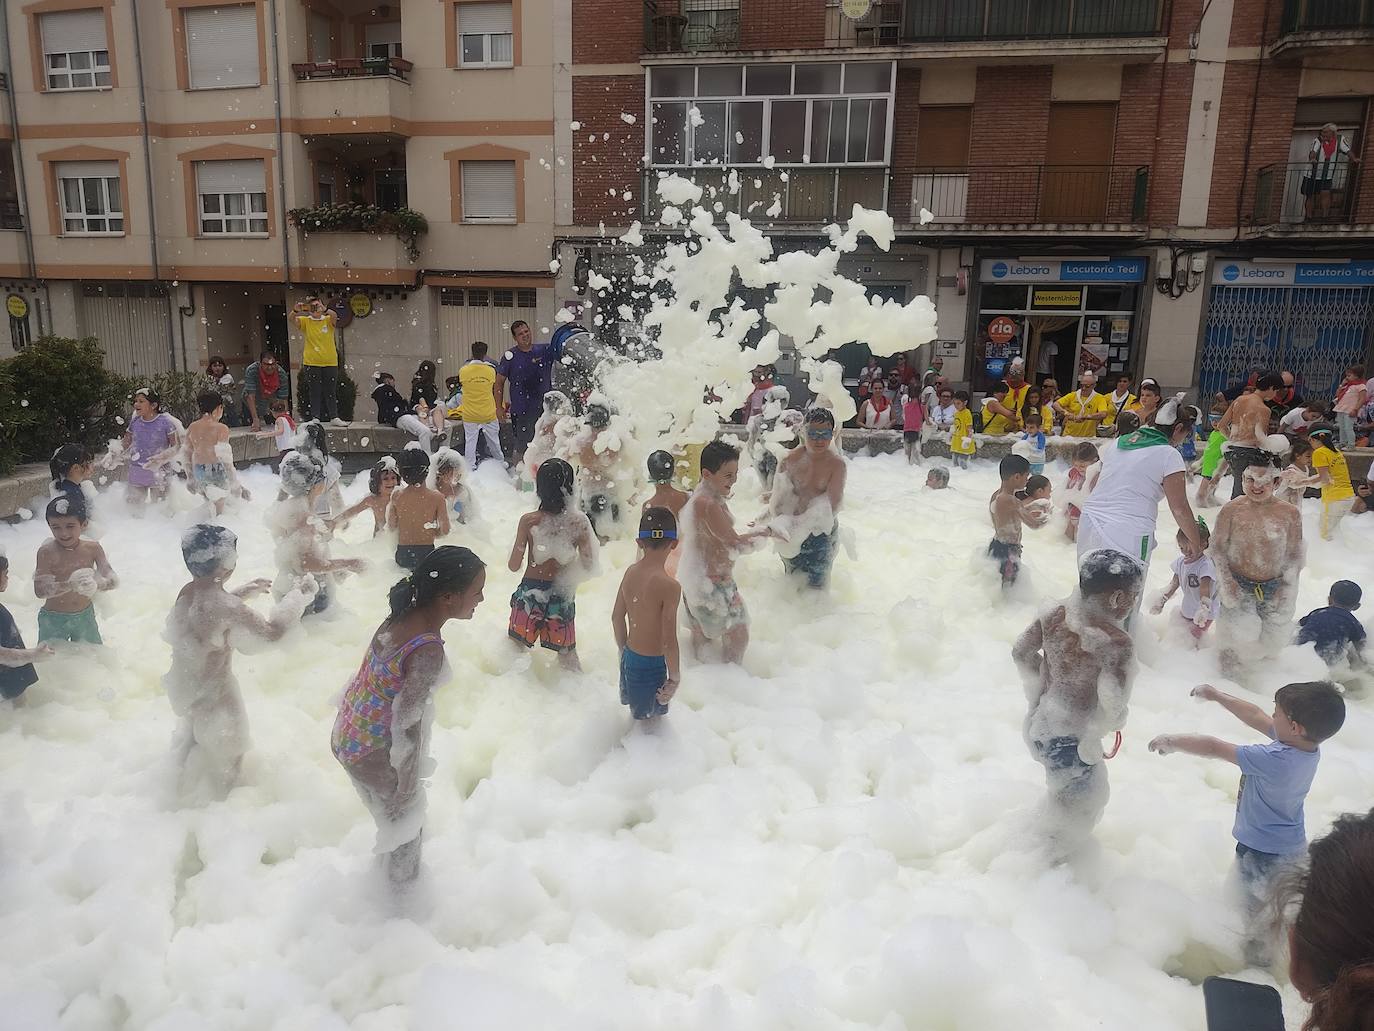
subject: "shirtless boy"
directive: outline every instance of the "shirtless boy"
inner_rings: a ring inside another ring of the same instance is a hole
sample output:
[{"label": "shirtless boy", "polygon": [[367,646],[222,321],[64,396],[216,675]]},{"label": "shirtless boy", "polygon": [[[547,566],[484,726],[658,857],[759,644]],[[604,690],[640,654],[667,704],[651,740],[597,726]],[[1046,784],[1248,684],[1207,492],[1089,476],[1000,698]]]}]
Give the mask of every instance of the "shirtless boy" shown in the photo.
[{"label": "shirtless boy", "polygon": [[605,544],[610,538],[610,531],[620,517],[620,507],[616,500],[615,472],[621,458],[621,446],[615,433],[611,432],[611,411],[603,405],[593,404],[588,407],[584,428],[576,439],[575,449],[579,465],[578,478],[582,511],[588,516],[600,543]]},{"label": "shirtless boy", "polygon": [[738,477],[739,449],[719,439],[704,446],[700,457],[701,480],[683,509],[684,556],[678,573],[692,631],[693,649],[698,661],[702,661],[707,642],[721,642],[724,662],[741,663],[748,644],[748,614],[733,575],[736,557],[757,539],[770,534],[766,528],[741,535],[734,529],[734,519],[726,501]]},{"label": "shirtless boy", "polygon": [[341,572],[362,572],[367,566],[362,559],[332,559],[329,554],[329,530],[326,521],[314,513],[326,486],[325,470],[319,461],[297,450],[288,454],[281,462],[281,489],[283,497],[270,510],[267,521],[274,540],[278,574],[273,586],[274,597],[280,600],[309,573],[315,577],[317,590],[309,609],[310,614],[323,612],[330,604],[333,574]]},{"label": "shirtless boy", "polygon": [[1271,410],[1268,404],[1284,386],[1281,376],[1270,373],[1258,378],[1255,391],[1238,397],[1227,409],[1215,429],[1227,439],[1225,455],[1233,475],[1232,499],[1240,497],[1244,491],[1244,470],[1253,465],[1270,466],[1271,455],[1262,446],[1269,433]]},{"label": "shirtless boy", "polygon": [[450,531],[447,501],[442,493],[426,485],[429,468],[429,455],[417,448],[406,448],[398,458],[397,464],[404,486],[393,491],[388,511],[388,527],[398,531],[398,543],[395,553],[396,565],[413,570],[422,558],[434,550],[436,538]]},{"label": "shirtless boy", "polygon": [[33,583],[35,596],[45,602],[38,615],[38,642],[59,641],[103,644],[92,603],[96,593],[117,587],[117,580],[100,543],[81,539],[88,520],[84,502],[65,494],[49,501],[45,517],[53,536],[39,547]]},{"label": "shirtless boy", "polygon": [[1023,455],[1009,455],[1001,459],[998,467],[1002,486],[990,496],[989,508],[995,534],[988,548],[988,556],[997,561],[1003,590],[1009,588],[1014,584],[1019,573],[1022,550],[1022,525],[1039,528],[1048,521],[1049,513],[1044,507],[1032,508],[1030,503],[1017,496],[1030,479],[1030,463]]},{"label": "shirtless boy", "polygon": [[232,669],[232,651],[255,639],[276,641],[299,620],[318,589],[312,577],[307,576],[276,604],[269,619],[261,617],[243,600],[272,589],[270,580],[253,580],[230,592],[223,586],[237,565],[236,535],[222,526],[200,524],[191,526],[180,540],[183,557],[192,579],[179,594],[169,614],[164,635],[172,647],[172,664],[162,681],[173,710],[180,720],[174,741],[184,787],[204,783],[221,799],[237,780],[249,739],[246,714],[240,690]]},{"label": "shirtless boy", "polygon": [[835,430],[834,415],[826,409],[814,407],[806,413],[803,432],[804,446],[793,451],[781,462],[778,472],[779,485],[772,498],[774,513],[795,518],[797,528],[809,531],[796,552],[782,561],[786,572],[804,574],[809,588],[822,590],[828,584],[838,532],[837,514],[842,504],[847,471],[846,462],[831,445]]},{"label": "shirtless boy", "polygon": [[667,711],[680,682],[679,649],[676,618],[681,594],[680,584],[665,570],[666,560],[677,544],[677,524],[673,513],[665,508],[646,508],[641,517],[638,534],[640,553],[637,561],[626,570],[612,611],[612,624],[620,656],[620,700],[646,729],[652,728]]},{"label": "shirtless boy", "polygon": [[650,454],[647,461],[648,478],[654,487],[653,493],[643,507],[644,512],[652,508],[663,508],[668,510],[676,519],[689,499],[690,495],[674,486],[672,481],[675,473],[675,459],[668,451],[658,450]]},{"label": "shirtless boy", "polygon": [[232,464],[227,467],[220,452],[221,445],[227,446],[229,439],[229,427],[220,421],[223,415],[223,398],[217,391],[205,391],[198,395],[197,402],[201,415],[187,429],[186,437],[196,489],[213,505],[216,516],[223,513],[224,499],[229,490]]},{"label": "shirtless boy", "polygon": [[1233,676],[1245,671],[1240,655],[1270,657],[1290,639],[1289,626],[1294,613],[1298,579],[1304,555],[1300,510],[1274,496],[1281,472],[1272,465],[1248,465],[1243,473],[1244,494],[1221,508],[1212,536],[1211,555],[1217,570],[1221,606],[1217,623],[1222,670]]},{"label": "shirtless boy", "polygon": [[1043,613],[1022,634],[1013,647],[1013,658],[1023,678],[1029,706],[1023,734],[1033,757],[1045,767],[1052,839],[1067,847],[1088,834],[1102,816],[1109,793],[1101,737],[1124,727],[1135,663],[1132,640],[1122,623],[1134,611],[1143,580],[1143,567],[1121,552],[1103,549],[1087,553],[1080,562],[1079,591],[1065,602]]}]

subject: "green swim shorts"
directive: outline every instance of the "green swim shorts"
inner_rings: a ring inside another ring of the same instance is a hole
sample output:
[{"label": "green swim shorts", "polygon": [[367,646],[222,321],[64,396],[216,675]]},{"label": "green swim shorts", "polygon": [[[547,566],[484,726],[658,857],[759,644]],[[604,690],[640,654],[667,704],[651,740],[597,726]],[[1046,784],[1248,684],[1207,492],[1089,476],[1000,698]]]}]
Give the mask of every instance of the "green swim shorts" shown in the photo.
[{"label": "green swim shorts", "polygon": [[98,627],[93,604],[84,609],[74,613],[57,612],[42,608],[38,614],[38,642],[53,641],[81,642],[95,644],[104,644]]}]

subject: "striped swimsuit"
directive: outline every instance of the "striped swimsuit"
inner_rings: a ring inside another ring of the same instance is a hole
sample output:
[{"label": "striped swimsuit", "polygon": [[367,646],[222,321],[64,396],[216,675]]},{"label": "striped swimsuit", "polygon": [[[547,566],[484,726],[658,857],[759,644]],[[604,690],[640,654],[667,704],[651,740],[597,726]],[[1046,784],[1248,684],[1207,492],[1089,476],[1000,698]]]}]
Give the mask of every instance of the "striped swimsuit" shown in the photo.
[{"label": "striped swimsuit", "polygon": [[417,648],[430,643],[442,643],[442,639],[434,633],[423,633],[411,639],[384,657],[378,654],[374,642],[358,671],[346,690],[338,712],[331,736],[331,744],[334,755],[345,767],[355,764],[377,751],[391,749],[392,706],[402,686],[404,663]]}]

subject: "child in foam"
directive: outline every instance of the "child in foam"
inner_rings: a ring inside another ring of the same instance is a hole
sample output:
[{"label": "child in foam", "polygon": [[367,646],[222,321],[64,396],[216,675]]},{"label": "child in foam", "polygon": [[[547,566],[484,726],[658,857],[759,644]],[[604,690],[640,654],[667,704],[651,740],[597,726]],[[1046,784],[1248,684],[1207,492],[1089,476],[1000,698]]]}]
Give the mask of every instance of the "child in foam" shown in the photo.
[{"label": "child in foam", "polygon": [[807,412],[804,430],[804,446],[790,453],[779,468],[777,489],[771,500],[773,513],[784,518],[774,521],[774,527],[786,526],[787,538],[778,545],[787,575],[805,576],[807,588],[819,590],[828,586],[839,530],[837,514],[843,502],[847,473],[846,463],[832,443],[835,430],[834,415],[825,408],[814,408]]},{"label": "child in foam", "polygon": [[1309,430],[1309,438],[1313,445],[1312,466],[1315,471],[1321,491],[1322,509],[1320,523],[1320,531],[1323,539],[1330,540],[1340,522],[1353,508],[1355,496],[1347,462],[1343,453],[1332,446],[1332,429],[1326,426],[1319,426]]},{"label": "child in foam", "polygon": [[181,425],[172,416],[160,411],[160,397],[150,388],[143,387],[135,391],[133,397],[134,416],[121,442],[129,457],[128,480],[128,498],[131,503],[146,503],[151,495],[154,500],[161,500],[166,491],[163,465],[177,454],[180,448]]},{"label": "child in foam", "polygon": [[1221,647],[1221,668],[1230,675],[1242,674],[1254,658],[1272,656],[1287,642],[1296,599],[1298,580],[1304,556],[1301,516],[1295,507],[1277,499],[1274,493],[1280,473],[1273,465],[1248,465],[1243,474],[1244,493],[1221,508],[1212,539],[1212,554],[1217,570],[1221,604],[1217,625]]},{"label": "child in foam", "polygon": [[453,449],[445,447],[435,452],[429,485],[443,496],[452,513],[450,521],[465,525],[478,520],[477,502],[470,486],[469,467],[463,456]]},{"label": "child in foam", "polygon": [[470,620],[483,597],[486,573],[482,561],[467,548],[443,546],[424,557],[411,575],[398,582],[389,592],[389,615],[373,636],[360,667],[345,690],[331,734],[331,749],[376,822],[378,833],[375,852],[383,857],[383,867],[390,883],[398,888],[414,881],[419,872],[422,827],[426,809],[423,783],[433,711],[433,693],[447,677],[442,629],[450,619]]},{"label": "child in foam", "polygon": [[1135,609],[1143,582],[1143,568],[1128,555],[1105,549],[1089,553],[1080,560],[1078,591],[1067,601],[1042,613],[1018,638],[1011,653],[1023,679],[1029,706],[1023,734],[1033,757],[1045,768],[1051,844],[1069,849],[1095,827],[1104,810],[1109,794],[1101,737],[1124,728],[1135,666],[1133,641],[1122,625]]},{"label": "child in foam", "polygon": [[404,485],[393,492],[388,509],[388,527],[398,532],[398,542],[395,552],[396,565],[406,569],[415,569],[419,561],[434,548],[436,539],[447,534],[450,529],[448,502],[444,495],[427,484],[431,461],[427,453],[415,447],[408,447],[400,454],[397,465]]},{"label": "child in foam", "polygon": [[571,466],[561,459],[548,459],[541,464],[536,479],[537,510],[521,516],[507,567],[516,573],[524,563],[524,575],[512,597],[508,633],[511,639],[529,649],[538,644],[557,653],[563,668],[575,671],[582,669],[576,652],[575,593],[578,580],[594,568],[598,544],[589,519],[570,502],[574,492],[574,474]]},{"label": "child in foam", "polygon": [[1003,589],[1010,588],[1015,582],[1019,573],[1022,553],[1022,524],[1036,528],[1044,525],[1049,515],[1043,508],[1031,512],[1017,493],[1026,486],[1030,476],[1030,465],[1021,455],[1007,455],[1000,460],[999,469],[1001,485],[989,499],[989,512],[995,533],[986,553],[997,563]]},{"label": "child in foam", "polygon": [[1265,911],[1274,912],[1273,889],[1277,880],[1300,862],[1306,847],[1304,804],[1320,760],[1319,745],[1340,730],[1345,718],[1345,703],[1336,688],[1326,681],[1287,684],[1275,693],[1272,716],[1249,702],[1226,694],[1207,684],[1192,690],[1193,697],[1218,703],[1245,724],[1270,739],[1266,744],[1237,745],[1207,735],[1163,734],[1150,741],[1149,750],[1164,755],[1178,752],[1235,763],[1242,773],[1233,832],[1236,843],[1235,873],[1245,912],[1245,959],[1252,965],[1263,967],[1270,963],[1273,940],[1271,922],[1264,919]]},{"label": "child in foam", "polygon": [[668,711],[668,704],[680,684],[679,648],[676,618],[682,591],[678,583],[666,569],[666,562],[677,543],[677,522],[672,512],[664,508],[648,508],[642,514],[638,531],[639,557],[625,572],[613,608],[612,623],[620,657],[620,703],[629,706],[634,719],[649,729]]},{"label": "child in foam", "polygon": [[38,616],[38,641],[65,641],[71,643],[103,644],[92,600],[98,592],[113,589],[119,584],[101,545],[82,536],[89,522],[83,502],[65,494],[49,501],[45,515],[52,537],[39,547],[33,583],[34,595],[45,602]]},{"label": "child in foam", "polygon": [[1360,606],[1363,593],[1359,585],[1350,580],[1341,580],[1334,583],[1329,593],[1327,606],[1313,610],[1299,620],[1298,644],[1313,643],[1318,654],[1332,669],[1343,665],[1364,666],[1363,651],[1367,633],[1354,613]]},{"label": "child in foam", "polygon": [[254,640],[276,641],[299,620],[317,592],[313,577],[307,575],[278,601],[267,619],[254,612],[243,600],[270,591],[272,582],[258,578],[230,592],[224,585],[236,569],[236,535],[222,526],[200,524],[191,526],[181,537],[181,551],[192,581],[181,589],[167,619],[164,637],[172,646],[172,666],[162,681],[173,710],[180,720],[174,741],[185,788],[205,783],[216,797],[223,797],[236,781],[249,742],[247,719],[239,686],[232,670],[232,652]]},{"label": "child in foam", "polygon": [[82,444],[64,444],[56,449],[50,460],[51,484],[50,494],[54,497],[65,495],[83,503],[88,513],[92,513],[92,501],[95,495],[94,487],[86,487],[92,472],[93,464],[90,453]]},{"label": "child in foam", "polygon": [[356,516],[365,511],[371,512],[374,519],[373,537],[379,536],[386,527],[387,512],[392,494],[400,482],[399,470],[395,459],[389,456],[377,462],[369,472],[368,494],[341,514],[338,521],[340,528],[344,527]]},{"label": "child in foam", "polygon": [[362,572],[367,565],[362,559],[332,559],[329,555],[330,530],[326,521],[315,513],[315,509],[325,490],[325,473],[320,461],[303,452],[291,452],[281,461],[281,497],[269,512],[267,522],[274,541],[278,573],[273,585],[274,597],[281,600],[309,573],[315,578],[317,590],[308,611],[313,614],[322,612],[330,605],[334,573]]},{"label": "child in foam", "polygon": [[[55,654],[51,646],[43,644],[31,649],[26,647],[14,618],[4,605],[0,605],[0,698],[19,704],[25,691],[39,679],[32,664],[46,659]],[[9,562],[7,557],[0,553],[0,594],[8,589]]]},{"label": "child in foam", "polygon": [[1176,591],[1182,588],[1180,616],[1188,625],[1195,642],[1199,642],[1217,616],[1219,605],[1218,579],[1215,565],[1205,552],[1210,543],[1210,534],[1204,520],[1198,519],[1199,548],[1180,531],[1176,538],[1181,554],[1172,564],[1172,579],[1150,610],[1155,614],[1159,614]]}]

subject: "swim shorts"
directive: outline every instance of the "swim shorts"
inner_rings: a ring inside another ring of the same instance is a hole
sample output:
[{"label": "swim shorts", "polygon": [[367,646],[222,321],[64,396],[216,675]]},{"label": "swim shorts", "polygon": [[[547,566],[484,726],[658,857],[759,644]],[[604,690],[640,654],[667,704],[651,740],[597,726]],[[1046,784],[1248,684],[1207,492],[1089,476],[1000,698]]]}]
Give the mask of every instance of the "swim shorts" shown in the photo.
[{"label": "swim shorts", "polygon": [[398,545],[395,551],[395,561],[398,566],[407,569],[414,570],[423,559],[435,550],[435,546],[431,544],[417,544],[415,545]]},{"label": "swim shorts", "polygon": [[1047,741],[1037,740],[1032,742],[1036,760],[1050,770],[1089,769],[1091,765],[1083,761],[1079,753],[1080,738],[1070,736],[1056,736]]},{"label": "swim shorts", "polygon": [[76,613],[59,612],[41,608],[38,614],[38,643],[51,640],[97,644],[104,644],[96,621],[94,605],[89,605]]},{"label": "swim shorts", "polygon": [[907,430],[903,430],[903,439],[905,443],[911,443],[918,442],[921,438],[921,431]]},{"label": "swim shorts", "polygon": [[1279,577],[1264,581],[1253,581],[1233,572],[1232,575],[1238,586],[1242,597],[1253,601],[1256,608],[1261,614],[1273,605],[1275,597],[1283,582],[1283,578]]},{"label": "swim shorts", "polygon": [[838,524],[827,534],[814,534],[807,537],[795,557],[782,559],[787,574],[801,573],[806,576],[808,587],[819,589],[827,586],[834,557],[834,548],[838,534]]},{"label": "swim shorts", "polygon": [[575,624],[575,598],[562,596],[555,591],[553,582],[524,578],[512,595],[508,632],[511,638],[531,648],[538,644],[553,651],[566,652],[574,650],[576,645]]},{"label": "swim shorts", "polygon": [[668,713],[668,706],[658,701],[657,694],[667,681],[667,667],[665,656],[646,656],[638,654],[627,647],[622,652],[620,662],[620,702],[629,706],[633,717],[637,720],[647,719]]},{"label": "swim shorts", "polygon": [[1019,573],[1021,558],[1023,551],[1022,545],[1006,543],[994,538],[988,545],[987,555],[997,561],[1003,587],[1009,587],[1015,582]]},{"label": "swim shorts", "polygon": [[708,581],[711,589],[705,597],[688,598],[684,595],[689,620],[707,639],[716,640],[723,638],[730,630],[748,623],[748,614],[734,578],[719,578],[710,577]]},{"label": "swim shorts", "polygon": [[193,475],[197,484],[203,486],[212,486],[222,489],[227,489],[228,483],[228,475],[223,463],[214,463],[210,464],[193,464]]}]

